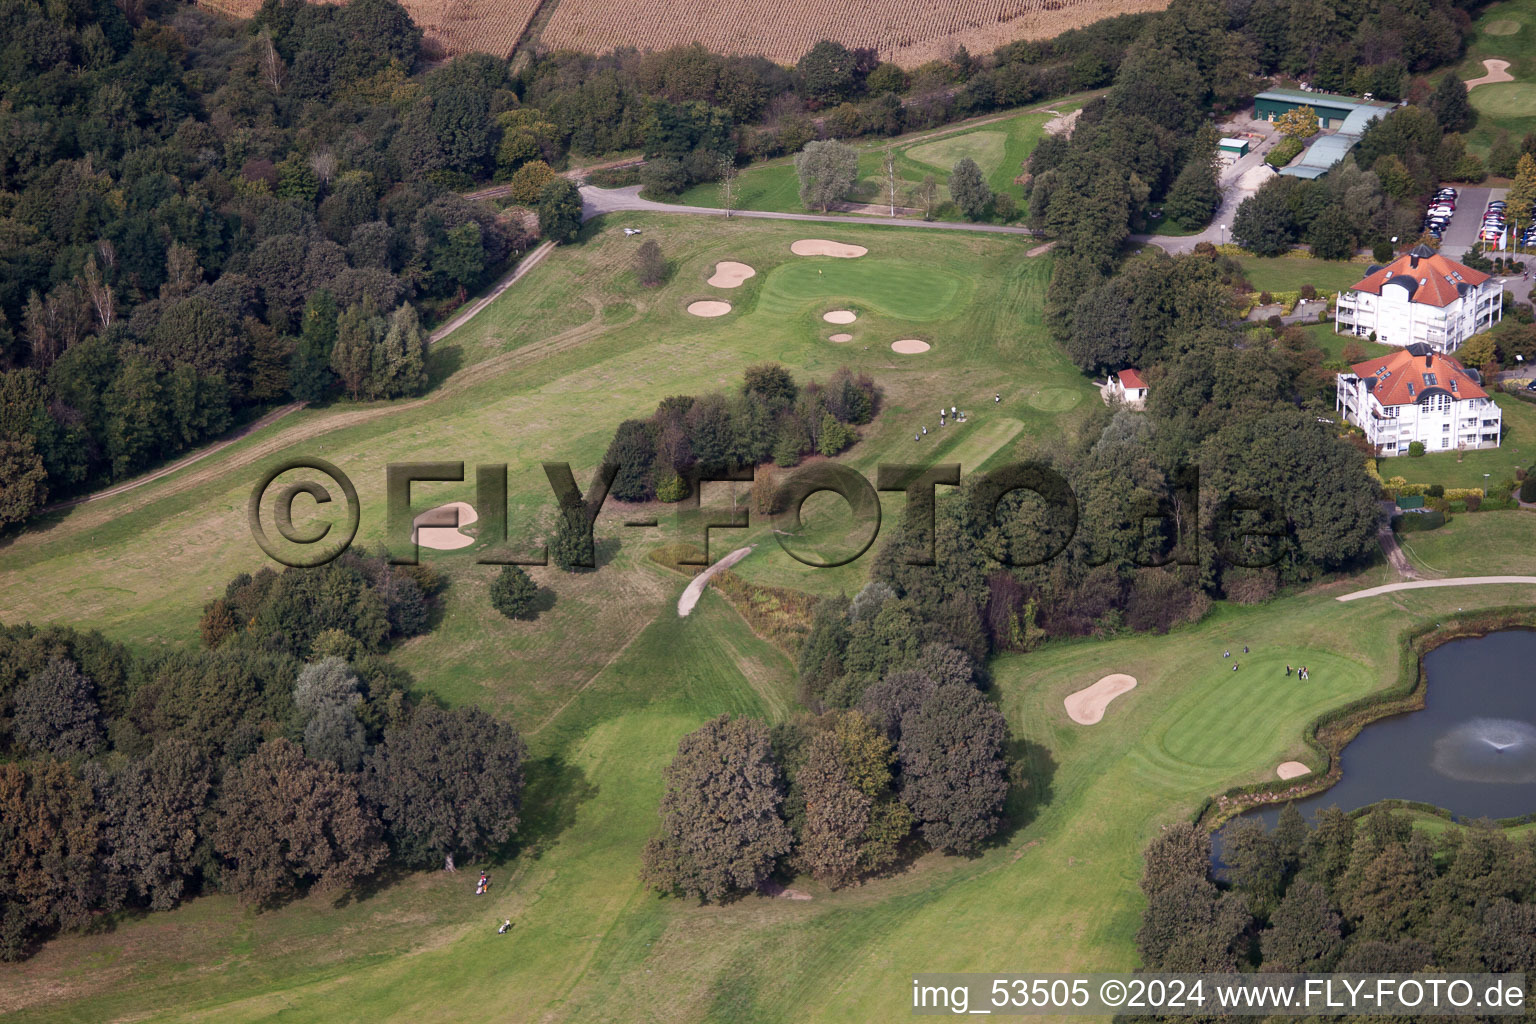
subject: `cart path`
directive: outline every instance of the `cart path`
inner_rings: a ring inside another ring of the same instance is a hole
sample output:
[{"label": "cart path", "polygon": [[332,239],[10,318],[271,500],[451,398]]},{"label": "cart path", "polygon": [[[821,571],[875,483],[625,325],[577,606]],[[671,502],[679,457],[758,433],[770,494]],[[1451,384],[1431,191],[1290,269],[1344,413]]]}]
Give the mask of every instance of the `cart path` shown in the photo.
[{"label": "cart path", "polygon": [[754,549],[750,546],[735,550],[709,567],[690,582],[678,600],[677,609],[679,617],[685,617],[689,615],[702,595],[704,588],[715,574],[731,567],[749,554]]},{"label": "cart path", "polygon": [[[733,210],[728,213],[730,218],[779,220],[854,225],[892,226],[1034,236],[1038,233],[1025,226],[961,222],[927,221],[916,218],[866,217],[858,216],[746,210]],[[641,185],[615,189],[603,189],[588,185],[580,188],[583,204],[583,221],[610,213],[646,211],[659,213],[726,217],[728,212],[724,209],[657,202],[640,197]]]},{"label": "cart path", "polygon": [[1467,586],[1489,584],[1499,584],[1536,585],[1536,576],[1511,576],[1500,576],[1463,577],[1428,580],[1413,580],[1383,585],[1358,591],[1337,597],[1337,601],[1346,602],[1400,591],[1441,587]]}]

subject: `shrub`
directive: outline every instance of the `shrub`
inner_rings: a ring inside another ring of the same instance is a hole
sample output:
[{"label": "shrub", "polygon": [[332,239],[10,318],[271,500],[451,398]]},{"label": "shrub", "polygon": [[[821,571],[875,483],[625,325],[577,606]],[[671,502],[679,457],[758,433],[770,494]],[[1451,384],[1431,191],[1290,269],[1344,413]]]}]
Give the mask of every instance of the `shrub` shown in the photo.
[{"label": "shrub", "polygon": [[1265,161],[1274,167],[1283,167],[1298,155],[1305,148],[1301,140],[1293,138],[1286,138],[1276,145],[1265,157]]},{"label": "shrub", "polygon": [[1528,476],[1520,485],[1519,492],[1520,501],[1524,503],[1531,503],[1536,502],[1536,477]]},{"label": "shrub", "polygon": [[1446,492],[1443,484],[1436,483],[1428,486],[1426,493],[1429,497],[1440,498],[1445,497]]},{"label": "shrub", "polygon": [[541,192],[545,185],[557,176],[551,167],[542,160],[533,160],[521,166],[514,174],[509,184],[509,197],[522,205],[531,205],[538,201]]},{"label": "shrub", "polygon": [[1476,512],[1480,511],[1483,501],[1482,497],[1473,495],[1466,498],[1463,503],[1464,507],[1467,512]]},{"label": "shrub", "polygon": [[1425,453],[1425,447],[1422,441],[1411,441],[1409,447],[1409,457],[1422,457]]},{"label": "shrub", "polygon": [[1271,292],[1265,290],[1260,293],[1259,298],[1259,305],[1267,305],[1271,304],[1275,301]]},{"label": "shrub", "polygon": [[1395,529],[1401,533],[1422,532],[1437,529],[1445,524],[1445,513],[1438,509],[1431,509],[1421,513],[1407,513],[1398,518],[1394,524]]},{"label": "shrub", "polygon": [[658,484],[656,488],[656,499],[665,503],[675,503],[681,501],[689,495],[689,488],[686,482],[677,473],[672,473],[665,476]]},{"label": "shrub", "polygon": [[1379,241],[1373,246],[1372,255],[1374,261],[1381,264],[1390,263],[1394,255],[1394,250],[1392,244],[1388,241]]},{"label": "shrub", "polygon": [[1317,296],[1317,292],[1315,287],[1310,284],[1303,284],[1299,290],[1299,298],[1303,300],[1314,300]]},{"label": "shrub", "polygon": [[675,196],[689,186],[688,174],[680,161],[669,157],[658,157],[647,161],[639,172],[644,193],[649,196]]},{"label": "shrub", "polygon": [[517,619],[534,617],[534,604],[537,594],[537,587],[524,569],[516,565],[504,565],[490,588],[490,598],[493,607],[507,617]]}]

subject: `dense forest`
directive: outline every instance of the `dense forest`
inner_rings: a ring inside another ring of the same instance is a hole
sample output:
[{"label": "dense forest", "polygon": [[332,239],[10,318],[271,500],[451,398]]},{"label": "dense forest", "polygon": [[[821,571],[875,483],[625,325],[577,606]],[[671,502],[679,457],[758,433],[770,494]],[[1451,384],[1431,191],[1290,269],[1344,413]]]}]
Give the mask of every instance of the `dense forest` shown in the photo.
[{"label": "dense forest", "polygon": [[390,0],[364,0],[344,7],[291,5],[292,22],[280,31],[234,23],[185,5],[80,3],[50,6],[18,0],[2,8],[7,39],[0,62],[0,436],[0,521],[20,521],[45,500],[126,476],[223,431],[258,408],[293,397],[314,401],[343,388],[352,397],[384,398],[418,392],[426,383],[424,319],[459,300],[528,243],[522,228],[410,169],[412,111],[432,109],[434,94],[515,100],[504,65],[472,58],[412,79],[420,33]]},{"label": "dense forest", "polygon": [[1434,836],[1384,807],[1355,818],[1333,807],[1309,822],[1289,805],[1272,831],[1252,820],[1238,819],[1223,832],[1221,879],[1213,874],[1211,837],[1189,824],[1170,826],[1148,846],[1141,888],[1148,901],[1136,942],[1145,968],[1152,971],[1364,972],[1529,972],[1536,968],[1536,841],[1512,839],[1489,824],[1447,829]]},{"label": "dense forest", "polygon": [[479,858],[501,848],[516,830],[523,786],[524,745],[513,728],[476,708],[446,710],[413,696],[410,676],[381,655],[393,640],[424,631],[436,577],[425,567],[394,567],[355,549],[324,568],[236,577],[203,616],[204,649],[135,654],[99,635],[64,628],[0,627],[0,959],[18,959],[59,928],[83,928],[114,912],[165,909],[201,892],[223,891],[262,906],[308,893],[339,893],[391,860],[412,867],[435,867],[449,854]]}]

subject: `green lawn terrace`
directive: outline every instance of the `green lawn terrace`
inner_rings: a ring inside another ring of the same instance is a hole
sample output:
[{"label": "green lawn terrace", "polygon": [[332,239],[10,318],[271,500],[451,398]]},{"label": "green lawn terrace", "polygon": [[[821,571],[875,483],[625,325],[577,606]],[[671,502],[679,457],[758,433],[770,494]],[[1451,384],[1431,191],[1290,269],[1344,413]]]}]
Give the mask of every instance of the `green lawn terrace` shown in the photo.
[{"label": "green lawn terrace", "polygon": [[[915,132],[889,140],[854,141],[859,156],[858,175],[848,201],[876,209],[851,211],[889,214],[890,198],[884,170],[885,151],[889,146],[896,154],[898,217],[916,205],[909,192],[929,174],[937,178],[942,209],[935,211],[938,219],[963,220],[950,204],[946,181],[955,163],[966,156],[976,161],[994,192],[1007,192],[1022,203],[1023,189],[1014,180],[1023,173],[1023,164],[1045,133],[1047,125],[1079,109],[1095,94],[1084,94],[1010,113],[988,115],[959,126]],[[779,212],[803,212],[792,155],[753,163],[742,169],[736,181],[739,209]],[[720,184],[709,181],[692,187],[676,197],[679,204],[720,207]]]}]

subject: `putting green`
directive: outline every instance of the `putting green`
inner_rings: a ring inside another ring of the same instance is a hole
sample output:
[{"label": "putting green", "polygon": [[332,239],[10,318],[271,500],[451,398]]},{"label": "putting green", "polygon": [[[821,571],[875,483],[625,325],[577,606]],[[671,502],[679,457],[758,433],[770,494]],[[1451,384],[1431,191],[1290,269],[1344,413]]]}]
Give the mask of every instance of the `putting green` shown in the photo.
[{"label": "putting green", "polygon": [[[1255,751],[1278,752],[1294,739],[1294,721],[1298,710],[1308,717],[1338,704],[1338,694],[1366,687],[1372,672],[1356,662],[1331,654],[1300,647],[1241,655],[1239,646],[1231,648],[1233,657],[1226,659],[1212,646],[1209,663],[1199,677],[1178,699],[1176,713],[1156,742],[1156,753],[1188,765],[1236,772],[1253,763]],[[1287,663],[1295,668],[1305,663],[1310,672],[1307,681],[1284,673]],[[1239,711],[1244,727],[1232,728],[1233,709]]]},{"label": "putting green", "polygon": [[1083,393],[1067,388],[1054,387],[1042,389],[1029,397],[1028,401],[1031,406],[1046,412],[1059,412],[1073,408],[1081,399]]},{"label": "putting green", "polygon": [[1524,82],[1510,82],[1482,86],[1471,92],[1470,98],[1474,107],[1480,112],[1493,117],[1530,117],[1536,110],[1536,83]]},{"label": "putting green", "polygon": [[1493,36],[1507,36],[1516,34],[1522,29],[1522,24],[1518,20],[1510,18],[1501,18],[1489,22],[1482,29],[1483,34]]},{"label": "putting green", "polygon": [[782,264],[769,272],[756,310],[779,316],[798,314],[808,303],[814,303],[819,313],[837,305],[823,301],[832,298],[847,301],[861,310],[872,309],[887,316],[909,320],[933,320],[956,315],[975,289],[973,282],[932,264],[867,258],[856,260],[829,262],[795,262]]},{"label": "putting green", "polygon": [[1008,132],[997,130],[986,130],[957,135],[912,147],[905,154],[913,160],[948,172],[961,158],[970,157],[986,175],[1002,163],[1008,140]]}]

